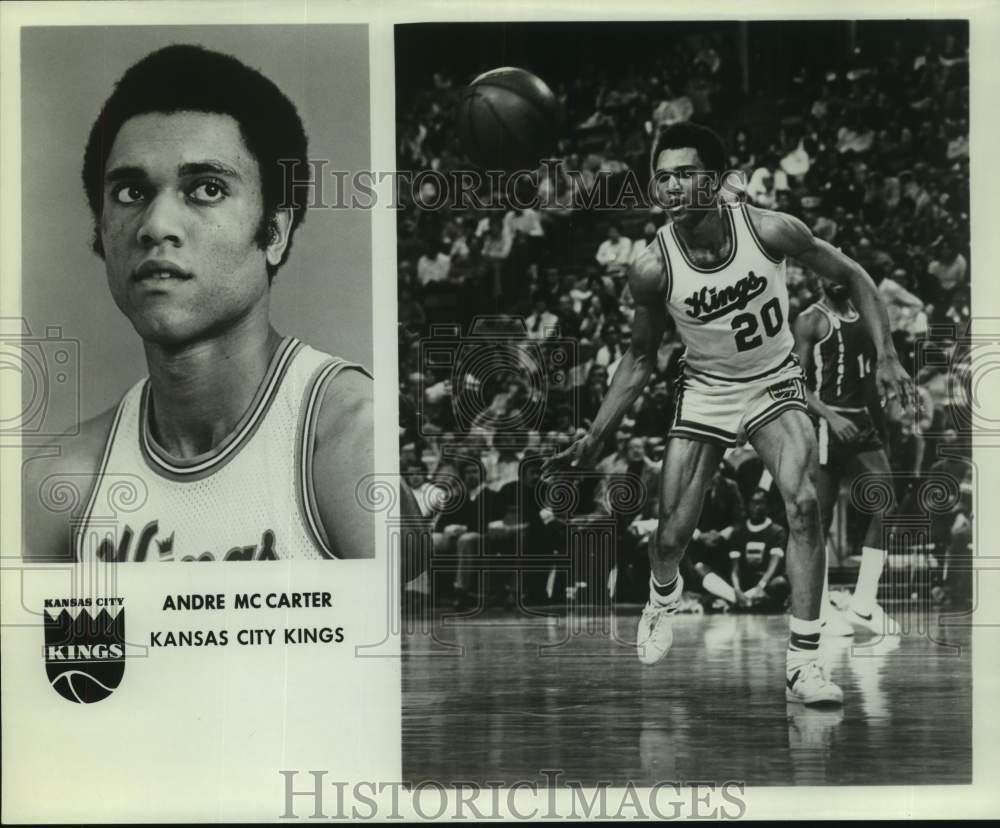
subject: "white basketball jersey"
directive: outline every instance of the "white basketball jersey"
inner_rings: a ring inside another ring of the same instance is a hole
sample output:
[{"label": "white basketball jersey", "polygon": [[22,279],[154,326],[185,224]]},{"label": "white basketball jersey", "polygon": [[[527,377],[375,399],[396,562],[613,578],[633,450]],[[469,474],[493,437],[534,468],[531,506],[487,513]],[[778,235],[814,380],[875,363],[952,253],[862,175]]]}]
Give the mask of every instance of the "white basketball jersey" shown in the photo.
[{"label": "white basketball jersey", "polygon": [[284,339],[276,351],[248,411],[232,434],[211,452],[192,459],[180,460],[167,456],[151,436],[149,379],[140,381],[127,392],[118,407],[102,459],[97,481],[75,537],[77,560],[130,561],[323,559],[340,556],[330,544],[316,508],[311,477],[316,418],[327,383],[343,370],[364,368],[319,352],[292,338]]},{"label": "white basketball jersey", "polygon": [[766,252],[752,225],[748,211],[743,203],[728,203],[721,208],[733,244],[726,260],[713,267],[702,267],[693,262],[672,223],[660,228],[657,235],[667,275],[667,309],[677,326],[679,335],[686,348],[684,359],[688,368],[717,379],[744,381],[765,375],[779,368],[789,357],[795,343],[788,321],[788,302],[785,261],[776,259]]}]

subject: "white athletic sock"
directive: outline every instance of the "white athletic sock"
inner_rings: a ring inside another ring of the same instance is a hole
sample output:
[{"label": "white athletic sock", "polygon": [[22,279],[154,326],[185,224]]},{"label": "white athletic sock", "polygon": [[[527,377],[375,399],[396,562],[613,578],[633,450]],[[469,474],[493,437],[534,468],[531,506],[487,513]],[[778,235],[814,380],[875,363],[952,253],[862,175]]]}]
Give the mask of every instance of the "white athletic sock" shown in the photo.
[{"label": "white athletic sock", "polygon": [[818,657],[818,653],[821,625],[820,619],[806,620],[792,616],[790,619],[789,630],[790,635],[786,661],[786,670],[789,675],[808,662]]},{"label": "white athletic sock", "polygon": [[856,584],[851,601],[851,607],[860,614],[868,615],[876,602],[879,581],[882,573],[886,555],[885,550],[864,546],[862,550],[862,558]]},{"label": "white athletic sock", "polygon": [[720,576],[713,572],[710,572],[703,577],[702,585],[706,591],[733,604],[736,604],[736,598],[735,591],[732,585],[726,583]]},{"label": "white athletic sock", "polygon": [[679,574],[671,581],[665,584],[660,584],[651,572],[649,586],[649,602],[655,606],[666,606],[677,602],[681,597],[683,590],[683,582]]}]

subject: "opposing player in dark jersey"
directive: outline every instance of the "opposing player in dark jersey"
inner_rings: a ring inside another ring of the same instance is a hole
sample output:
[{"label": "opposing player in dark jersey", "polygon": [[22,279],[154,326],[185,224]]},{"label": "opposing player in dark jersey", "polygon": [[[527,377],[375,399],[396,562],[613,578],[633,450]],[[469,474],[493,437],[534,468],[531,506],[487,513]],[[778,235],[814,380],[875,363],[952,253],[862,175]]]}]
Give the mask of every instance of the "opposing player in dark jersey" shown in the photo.
[{"label": "opposing player in dark jersey", "polygon": [[686,347],[684,376],[661,470],[659,524],[650,544],[651,577],[649,599],[637,626],[637,652],[642,663],[655,664],[667,654],[673,641],[672,615],[676,612],[684,586],[677,570],[699,519],[704,493],[727,447],[749,440],[771,474],[784,500],[790,529],[787,566],[793,589],[785,679],[786,699],[804,703],[840,703],[843,691],[829,679],[819,658],[820,614],[824,567],[824,549],[816,490],[816,436],[806,411],[804,384],[789,325],[785,262],[791,257],[823,276],[847,286],[878,349],[875,372],[881,394],[909,402],[909,378],[899,361],[890,336],[887,316],[872,279],[861,266],[813,234],[803,222],[791,216],[736,203],[728,207],[723,196],[727,154],[720,138],[707,128],[687,123],[673,125],[658,135],[651,156],[652,172],[670,221],[632,266],[628,282],[635,304],[632,341],[588,433],[548,462],[549,474],[562,467],[593,466],[604,443],[647,384],[670,320]]},{"label": "opposing player in dark jersey", "polygon": [[[878,403],[873,370],[876,354],[870,337],[844,286],[821,277],[822,298],[797,317],[794,327],[797,351],[806,375],[808,407],[816,423],[819,462],[817,488],[825,536],[829,533],[833,510],[843,480],[861,473],[890,475],[890,465],[872,410]],[[871,515],[863,543],[861,567],[850,603],[842,616],[824,596],[823,605],[824,631],[832,634],[850,636],[856,626],[879,634],[895,632],[895,626],[875,600],[886,554],[882,534],[883,513],[877,512]]]},{"label": "opposing player in dark jersey", "polygon": [[783,609],[789,594],[788,582],[784,575],[784,560],[787,535],[782,527],[771,520],[767,513],[768,494],[764,489],[757,489],[748,503],[748,518],[737,525],[729,539],[730,557],[732,564],[731,581],[739,603],[746,605],[761,605],[773,609]]}]

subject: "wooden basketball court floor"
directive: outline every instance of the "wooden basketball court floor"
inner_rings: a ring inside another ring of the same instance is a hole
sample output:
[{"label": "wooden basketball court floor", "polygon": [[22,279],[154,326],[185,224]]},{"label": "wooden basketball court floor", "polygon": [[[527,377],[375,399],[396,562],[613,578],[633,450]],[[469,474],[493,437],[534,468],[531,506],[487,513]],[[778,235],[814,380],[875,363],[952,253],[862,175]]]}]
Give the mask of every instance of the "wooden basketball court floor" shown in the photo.
[{"label": "wooden basketball court floor", "polygon": [[786,702],[783,688],[787,622],[784,616],[726,615],[682,615],[675,617],[675,641],[667,659],[652,667],[639,664],[633,646],[639,608],[618,608],[612,613],[541,616],[497,612],[471,617],[445,616],[403,634],[403,772],[407,782],[544,782],[542,770],[559,771],[558,783],[651,785],[663,781],[741,781],[750,786],[815,785],[968,784],[971,780],[971,635],[965,619],[926,611],[895,610],[905,629],[901,636],[877,638],[869,634],[824,641],[823,649],[834,678],[846,691],[843,708],[813,708]]}]

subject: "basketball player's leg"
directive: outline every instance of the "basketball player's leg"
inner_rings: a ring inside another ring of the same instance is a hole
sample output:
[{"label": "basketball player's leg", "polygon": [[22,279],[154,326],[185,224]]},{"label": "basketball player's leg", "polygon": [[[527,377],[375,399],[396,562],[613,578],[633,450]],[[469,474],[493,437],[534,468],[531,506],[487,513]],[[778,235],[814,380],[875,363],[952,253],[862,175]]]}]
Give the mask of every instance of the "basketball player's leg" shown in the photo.
[{"label": "basketball player's leg", "polygon": [[[892,634],[896,632],[896,626],[877,603],[877,593],[886,557],[885,541],[883,531],[885,507],[871,512],[863,543],[861,563],[856,584],[847,613],[848,619],[855,625],[879,634]],[[877,476],[887,483],[891,480],[891,469],[885,449],[860,452],[855,458],[862,474]]]},{"label": "basketball player's leg", "polygon": [[825,453],[821,443],[816,478],[816,486],[821,522],[821,533],[823,548],[823,586],[821,602],[821,617],[824,635],[831,635],[837,637],[851,637],[854,633],[854,628],[844,616],[829,600],[829,570],[830,560],[828,552],[834,508],[840,492],[842,466],[833,452]]},{"label": "basketball player's leg", "polygon": [[725,451],[725,447],[715,443],[671,436],[668,440],[661,469],[659,492],[659,522],[649,547],[651,573],[656,582],[663,583],[676,579],[679,565],[699,520],[706,491]]},{"label": "basketball player's leg", "polygon": [[820,511],[816,485],[817,471],[816,444],[812,427],[807,415],[799,409],[790,409],[763,425],[750,436],[751,443],[770,472],[785,504],[789,533],[786,567],[793,588],[792,607],[794,616],[807,621],[818,620],[822,587],[824,558]]},{"label": "basketball player's leg", "polygon": [[750,433],[750,441],[772,476],[785,504],[789,528],[789,537],[785,564],[792,591],[789,647],[786,659],[786,696],[788,700],[809,703],[841,703],[843,692],[827,678],[819,661],[820,616],[825,560],[821,515],[816,487],[817,465],[817,444],[814,429],[803,407],[788,407]]},{"label": "basketball player's leg", "polygon": [[648,665],[664,658],[671,645],[673,637],[671,617],[676,611],[683,592],[683,581],[679,573],[679,565],[696,527],[700,515],[705,493],[725,451],[724,445],[674,435],[668,439],[660,476],[659,497],[659,523],[649,542],[650,577],[648,601],[640,619],[637,632],[637,647],[640,660]]}]

